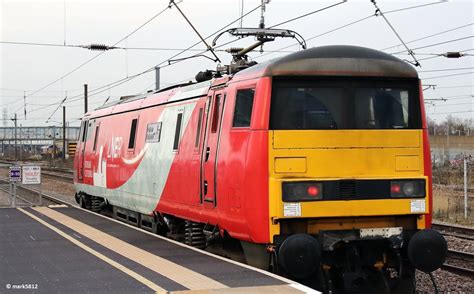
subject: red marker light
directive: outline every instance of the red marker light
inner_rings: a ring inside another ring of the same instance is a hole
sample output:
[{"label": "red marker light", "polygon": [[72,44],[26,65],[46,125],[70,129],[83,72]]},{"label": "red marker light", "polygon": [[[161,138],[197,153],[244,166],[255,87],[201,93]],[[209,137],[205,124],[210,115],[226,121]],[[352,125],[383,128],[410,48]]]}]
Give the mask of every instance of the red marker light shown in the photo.
[{"label": "red marker light", "polygon": [[392,184],[391,187],[391,192],[394,193],[400,193],[401,189],[400,185],[398,184]]},{"label": "red marker light", "polygon": [[309,196],[318,196],[319,192],[319,191],[318,187],[314,186],[310,186],[307,188],[307,192]]}]

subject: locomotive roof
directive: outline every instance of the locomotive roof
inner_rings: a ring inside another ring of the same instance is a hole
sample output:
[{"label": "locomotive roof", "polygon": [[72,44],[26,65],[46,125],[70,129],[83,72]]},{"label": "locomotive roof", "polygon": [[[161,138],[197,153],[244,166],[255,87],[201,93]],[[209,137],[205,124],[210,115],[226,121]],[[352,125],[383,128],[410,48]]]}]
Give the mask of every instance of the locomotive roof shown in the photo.
[{"label": "locomotive roof", "polygon": [[[356,76],[379,77],[418,78],[415,68],[406,62],[394,56],[377,50],[357,46],[337,45],[315,47],[290,54],[258,64],[237,73],[231,78],[231,82],[266,76]],[[111,102],[95,109],[95,115],[109,114],[122,111],[119,106],[125,104],[136,102],[133,107],[139,107],[201,96],[206,94],[209,88],[217,84],[224,83],[229,80],[222,78],[197,83],[176,85],[172,87],[149,93],[131,96],[121,100]]]},{"label": "locomotive roof", "polygon": [[297,52],[253,66],[236,74],[234,80],[246,79],[261,76],[357,76],[390,77],[418,78],[417,72],[413,66],[406,62],[392,55],[376,50],[357,46],[337,45],[316,47]]}]

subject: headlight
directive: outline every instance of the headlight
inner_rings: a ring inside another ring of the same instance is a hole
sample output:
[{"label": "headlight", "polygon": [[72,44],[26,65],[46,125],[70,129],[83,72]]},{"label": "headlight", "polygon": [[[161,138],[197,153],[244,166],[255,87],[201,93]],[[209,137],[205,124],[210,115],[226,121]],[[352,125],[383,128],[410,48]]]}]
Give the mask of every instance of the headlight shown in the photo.
[{"label": "headlight", "polygon": [[391,185],[390,189],[392,198],[408,198],[425,197],[426,193],[425,192],[425,180],[398,180],[396,181],[391,181]]},{"label": "headlight", "polygon": [[321,200],[323,195],[323,186],[321,182],[285,182],[282,187],[283,191],[283,202],[297,202],[304,201]]}]

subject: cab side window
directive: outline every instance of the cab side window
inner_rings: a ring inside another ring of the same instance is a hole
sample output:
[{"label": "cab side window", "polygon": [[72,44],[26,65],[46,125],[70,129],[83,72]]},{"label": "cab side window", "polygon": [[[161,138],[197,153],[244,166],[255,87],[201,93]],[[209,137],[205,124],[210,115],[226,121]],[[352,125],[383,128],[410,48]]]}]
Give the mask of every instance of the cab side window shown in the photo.
[{"label": "cab side window", "polygon": [[243,89],[237,90],[233,121],[232,127],[237,127],[235,128],[244,127],[250,127],[251,117],[255,92],[254,88],[249,89]]},{"label": "cab side window", "polygon": [[128,149],[134,149],[135,147],[136,134],[137,126],[138,119],[133,119],[131,122],[130,134],[128,146]]}]

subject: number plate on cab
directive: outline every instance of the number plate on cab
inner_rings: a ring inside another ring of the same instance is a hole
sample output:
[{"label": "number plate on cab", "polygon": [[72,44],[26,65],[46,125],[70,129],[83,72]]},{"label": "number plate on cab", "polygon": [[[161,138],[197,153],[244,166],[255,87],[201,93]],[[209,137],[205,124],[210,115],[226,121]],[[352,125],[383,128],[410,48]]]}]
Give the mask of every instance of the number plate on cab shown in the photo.
[{"label": "number plate on cab", "polygon": [[388,238],[392,236],[400,235],[402,232],[402,227],[389,227],[387,228],[374,228],[360,229],[360,237],[361,239],[366,238]]}]

